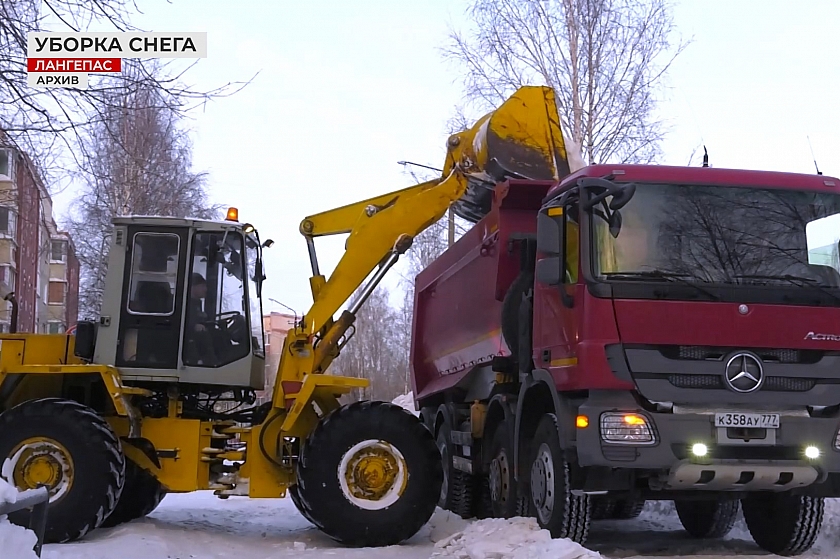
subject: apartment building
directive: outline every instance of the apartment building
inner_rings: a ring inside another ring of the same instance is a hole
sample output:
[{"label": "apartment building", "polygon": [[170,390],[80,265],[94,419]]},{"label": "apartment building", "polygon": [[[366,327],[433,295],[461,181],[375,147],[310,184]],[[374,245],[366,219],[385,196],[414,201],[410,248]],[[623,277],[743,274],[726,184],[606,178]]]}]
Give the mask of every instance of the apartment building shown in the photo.
[{"label": "apartment building", "polygon": [[266,356],[266,382],[264,391],[257,391],[258,401],[260,403],[270,400],[278,368],[284,340],[289,331],[294,328],[295,317],[291,315],[277,312],[272,312],[263,316],[263,322],[266,340],[265,352]]},{"label": "apartment building", "polygon": [[52,200],[29,157],[17,149],[0,147],[0,332],[63,333],[75,326],[78,313],[79,264],[71,236],[59,230],[54,218]]}]

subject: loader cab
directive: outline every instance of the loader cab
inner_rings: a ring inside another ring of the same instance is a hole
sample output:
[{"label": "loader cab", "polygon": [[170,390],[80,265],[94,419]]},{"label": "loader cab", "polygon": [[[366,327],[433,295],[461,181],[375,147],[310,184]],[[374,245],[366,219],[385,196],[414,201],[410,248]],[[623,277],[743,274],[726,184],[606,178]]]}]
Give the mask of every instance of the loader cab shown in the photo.
[{"label": "loader cab", "polygon": [[[127,381],[178,383],[264,389],[264,337],[260,299],[262,275],[261,246],[253,228],[234,221],[210,221],[155,217],[128,217],[115,220],[101,315],[97,324],[91,361],[116,366]],[[78,344],[83,353],[85,344]]]}]

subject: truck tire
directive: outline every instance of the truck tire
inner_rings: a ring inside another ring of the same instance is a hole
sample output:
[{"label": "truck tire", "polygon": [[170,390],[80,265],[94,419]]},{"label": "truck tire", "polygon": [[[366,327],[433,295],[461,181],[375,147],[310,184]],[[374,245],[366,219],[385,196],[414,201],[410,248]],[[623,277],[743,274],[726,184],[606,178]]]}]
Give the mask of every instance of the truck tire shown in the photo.
[{"label": "truck tire", "polygon": [[[48,543],[61,543],[79,539],[102,524],[115,508],[122,492],[125,479],[125,460],[118,439],[108,423],[92,409],[74,401],[56,398],[48,398],[24,402],[0,414],[0,465],[9,459],[3,466],[3,477],[20,490],[35,488],[40,484],[48,486],[51,495],[44,541]],[[24,510],[9,514],[9,520],[15,524],[29,527],[30,511]]]},{"label": "truck tire", "polygon": [[490,446],[489,483],[493,516],[497,518],[510,518],[517,515],[517,499],[516,482],[514,478],[514,464],[513,439],[509,422],[504,420],[498,424],[493,433]]},{"label": "truck tire", "polygon": [[444,510],[448,510],[458,515],[462,518],[467,519],[474,517],[474,503],[477,486],[476,481],[473,475],[455,468],[451,459],[454,449],[451,440],[451,429],[448,424],[444,423],[439,430],[437,438],[437,445],[440,453],[443,475],[443,481],[438,502],[438,506]]},{"label": "truck tire", "polygon": [[739,500],[714,501],[710,500],[697,501],[693,500],[675,500],[674,504],[681,523],[686,531],[695,538],[722,538],[730,532],[736,521],[740,506]]},{"label": "truck tire", "polygon": [[646,504],[646,500],[642,499],[635,499],[631,498],[616,501],[614,505],[611,517],[614,519],[630,519],[637,518],[642,512]]},{"label": "truck tire", "polygon": [[530,471],[530,484],[534,509],[539,526],[550,531],[552,538],[568,538],[580,544],[584,543],[588,535],[591,515],[590,502],[588,495],[573,495],[569,486],[570,466],[560,446],[557,418],[552,412],[543,416],[539,423],[533,439],[533,453]]},{"label": "truck tire", "polygon": [[483,474],[476,477],[476,488],[477,495],[475,499],[475,518],[480,519],[495,518],[494,514],[492,500],[489,475]]},{"label": "truck tire", "polygon": [[122,492],[115,508],[102,524],[101,527],[114,527],[120,524],[144,517],[154,511],[166,495],[166,491],[156,478],[130,460],[126,460],[125,473],[125,480]]},{"label": "truck tire", "polygon": [[752,495],[742,500],[743,514],[747,527],[756,544],[768,552],[783,556],[792,556],[799,555],[809,550],[815,542],[821,528],[824,512],[824,499],[813,497],[774,493],[768,494]]},{"label": "truck tire", "polygon": [[501,324],[502,334],[507,345],[514,359],[518,359],[519,347],[519,314],[520,304],[524,296],[533,288],[534,282],[534,275],[532,271],[523,270],[514,280],[504,297],[501,314]]},{"label": "truck tire", "polygon": [[591,508],[591,520],[601,520],[613,518],[617,502],[615,500],[602,495],[590,496]]},{"label": "truck tire", "polygon": [[300,500],[305,504],[314,524],[330,537],[344,545],[362,547],[378,547],[398,544],[415,535],[430,518],[436,507],[443,478],[440,455],[432,435],[416,416],[396,405],[384,402],[355,402],[336,409],[321,420],[304,442],[297,465],[297,480]]}]

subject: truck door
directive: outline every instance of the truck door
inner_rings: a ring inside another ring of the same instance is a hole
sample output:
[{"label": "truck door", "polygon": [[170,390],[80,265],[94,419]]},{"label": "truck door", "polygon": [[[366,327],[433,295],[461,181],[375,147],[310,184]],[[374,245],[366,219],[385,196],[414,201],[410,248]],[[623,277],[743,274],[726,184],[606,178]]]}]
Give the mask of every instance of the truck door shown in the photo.
[{"label": "truck door", "polygon": [[126,258],[120,319],[118,349],[116,359],[116,366],[136,368],[177,369],[183,302],[187,241],[186,231],[182,228],[128,227],[128,251]]}]

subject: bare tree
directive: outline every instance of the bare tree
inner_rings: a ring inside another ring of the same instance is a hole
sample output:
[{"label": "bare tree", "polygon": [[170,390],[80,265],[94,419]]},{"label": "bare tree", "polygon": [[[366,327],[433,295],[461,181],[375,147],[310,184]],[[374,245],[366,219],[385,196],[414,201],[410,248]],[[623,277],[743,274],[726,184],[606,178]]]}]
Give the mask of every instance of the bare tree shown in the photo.
[{"label": "bare tree", "polygon": [[200,91],[182,82],[187,69],[177,60],[163,63],[153,60],[134,60],[134,71],[101,76],[92,73],[87,89],[59,88],[38,89],[27,86],[27,34],[39,31],[84,31],[94,28],[98,31],[142,31],[130,23],[131,17],[139,11],[136,0],[97,0],[89,3],[76,0],[0,0],[0,129],[4,143],[18,147],[29,154],[48,184],[61,176],[70,176],[85,158],[77,158],[78,144],[82,137],[112,114],[115,98],[111,94],[114,88],[130,87],[133,82],[153,83],[155,88],[168,92],[166,100],[169,109],[182,115],[210,99],[233,93],[241,83],[228,83],[208,91]]},{"label": "bare tree", "polygon": [[106,109],[102,119],[86,131],[82,144],[82,186],[80,195],[75,202],[69,228],[75,240],[81,267],[80,311],[89,316],[97,316],[101,307],[113,218],[123,215],[154,215],[188,217],[213,217],[218,208],[208,205],[205,189],[206,176],[191,169],[192,150],[189,135],[181,126],[178,111],[171,108],[168,91],[160,88],[155,80],[144,80],[139,77],[140,69],[129,67],[125,71],[134,74],[138,79],[121,83],[108,90]]},{"label": "bare tree", "polygon": [[668,0],[472,0],[468,13],[475,29],[468,33],[452,31],[444,55],[456,64],[463,74],[467,106],[484,112],[497,106],[522,85],[548,85],[556,91],[562,127],[570,140],[580,147],[587,163],[620,162],[649,162],[659,154],[659,143],[664,134],[664,123],[655,116],[656,94],[671,63],[687,43],[670,44],[673,24]]},{"label": "bare tree", "polygon": [[[380,286],[373,293],[357,314],[355,322],[355,333],[334,363],[335,373],[356,378],[366,378],[370,380],[370,387],[356,396],[365,399],[390,400],[403,393],[404,381],[398,332],[395,326],[399,320],[398,312],[390,304],[388,290]],[[359,295],[358,291],[351,300],[351,305]]]}]

